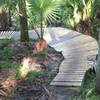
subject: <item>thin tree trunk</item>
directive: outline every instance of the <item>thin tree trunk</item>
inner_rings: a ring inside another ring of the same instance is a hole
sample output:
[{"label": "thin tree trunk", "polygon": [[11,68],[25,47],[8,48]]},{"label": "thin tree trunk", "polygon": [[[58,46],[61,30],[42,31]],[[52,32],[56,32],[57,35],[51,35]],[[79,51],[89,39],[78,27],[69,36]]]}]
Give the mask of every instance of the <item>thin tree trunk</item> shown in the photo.
[{"label": "thin tree trunk", "polygon": [[19,14],[20,20],[21,34],[21,41],[24,42],[28,42],[29,41],[28,28],[27,18],[26,7],[26,2],[23,0],[24,1],[20,0],[19,0],[18,4],[19,8]]},{"label": "thin tree trunk", "polygon": [[9,8],[9,13],[8,11],[9,15],[9,19],[8,17],[9,21],[8,20],[9,23],[9,27],[13,26],[12,25],[11,14],[11,8]]},{"label": "thin tree trunk", "polygon": [[100,28],[99,31],[99,36],[98,45],[99,49],[98,54],[97,66],[96,71],[96,93],[97,91],[100,95]]},{"label": "thin tree trunk", "polygon": [[43,39],[44,32],[43,29],[43,17],[42,10],[40,15],[41,19],[41,27],[40,25],[41,29],[41,39]]}]

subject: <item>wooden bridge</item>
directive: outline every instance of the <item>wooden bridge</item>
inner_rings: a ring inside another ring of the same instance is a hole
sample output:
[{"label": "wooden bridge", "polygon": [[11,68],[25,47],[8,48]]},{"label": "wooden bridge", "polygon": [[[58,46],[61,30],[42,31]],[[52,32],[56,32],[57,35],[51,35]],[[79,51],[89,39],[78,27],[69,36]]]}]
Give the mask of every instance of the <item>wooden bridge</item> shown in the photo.
[{"label": "wooden bridge", "polygon": [[60,67],[59,72],[51,83],[51,85],[60,86],[73,86],[78,87],[76,86],[81,86],[84,76],[86,72],[91,66],[90,67],[90,63],[87,59],[88,56],[92,55],[96,55],[98,52],[98,48],[97,44],[95,40],[89,36],[84,35],[80,33],[74,31],[70,32],[66,35],[68,35],[68,34],[75,37],[68,39],[63,40],[65,41],[59,42],[58,44],[50,45],[52,46],[58,51],[62,51],[63,54],[65,58],[63,62],[61,63]]},{"label": "wooden bridge", "polygon": [[[87,59],[88,56],[92,55],[96,55],[98,52],[98,48],[97,44],[95,40],[89,36],[84,35],[80,33],[64,28],[56,27],[54,28],[47,28],[43,31],[45,31],[44,37],[48,44],[55,48],[58,51],[62,51],[63,55],[65,58],[63,62],[61,63],[60,67],[59,72],[52,82],[51,81],[51,85],[62,86],[81,86],[82,82],[83,79],[86,72],[91,66],[90,67],[90,63]],[[0,32],[1,33],[0,36],[1,40],[3,38],[19,38],[20,32],[18,31],[14,32]],[[37,36],[34,32],[34,30],[30,30],[29,33],[29,34],[31,38],[33,37],[37,38]]]}]

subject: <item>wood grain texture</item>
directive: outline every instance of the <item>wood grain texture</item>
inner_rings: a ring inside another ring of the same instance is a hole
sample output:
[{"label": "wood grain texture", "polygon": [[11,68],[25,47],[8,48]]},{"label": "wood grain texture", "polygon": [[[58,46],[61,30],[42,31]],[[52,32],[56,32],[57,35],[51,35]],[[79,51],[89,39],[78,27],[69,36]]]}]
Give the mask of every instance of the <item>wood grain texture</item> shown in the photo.
[{"label": "wood grain texture", "polygon": [[[87,60],[87,57],[91,55],[94,55],[98,53],[98,47],[96,41],[92,38],[90,36],[84,35],[80,33],[80,35],[78,35],[75,37],[69,40],[66,40],[60,43],[53,45],[54,48],[58,51],[62,51],[64,58],[65,58],[61,65],[60,64],[59,72],[53,80],[50,85],[61,86],[75,86],[73,87],[81,86],[82,82],[84,78],[84,76],[87,70],[91,67],[89,63],[91,62]],[[70,31],[74,34],[72,35],[76,34],[75,31]]]}]

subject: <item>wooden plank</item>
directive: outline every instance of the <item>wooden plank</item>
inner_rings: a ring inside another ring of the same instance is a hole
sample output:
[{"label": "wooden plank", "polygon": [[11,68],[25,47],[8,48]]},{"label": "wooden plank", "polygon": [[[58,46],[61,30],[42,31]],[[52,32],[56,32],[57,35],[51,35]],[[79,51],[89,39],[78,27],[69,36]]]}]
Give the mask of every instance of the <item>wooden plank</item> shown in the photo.
[{"label": "wooden plank", "polygon": [[82,68],[87,69],[85,68],[89,68],[90,64],[86,63],[88,64],[84,64],[84,66],[79,63],[77,64],[76,62],[74,66],[74,64],[70,64],[69,62],[66,64],[62,64],[60,68],[67,68],[65,69],[70,68],[80,68],[81,69]]},{"label": "wooden plank", "polygon": [[72,82],[53,82],[49,85],[61,86],[74,86],[72,87],[77,86],[81,86],[81,82],[79,81],[74,82],[76,81]]},{"label": "wooden plank", "polygon": [[66,74],[59,74],[55,77],[68,77],[73,75],[74,76],[79,76],[83,75],[84,77],[85,73],[80,73],[78,74],[74,73],[76,74],[68,73]]},{"label": "wooden plank", "polygon": [[[69,49],[69,52],[70,50],[73,54],[74,53],[80,52],[80,53],[92,51],[98,50],[98,48],[96,47],[92,48],[94,47],[90,48],[88,47],[86,48],[82,48],[77,50],[76,48],[75,50]],[[67,51],[68,53],[68,50]]]},{"label": "wooden plank", "polygon": [[[82,69],[69,69],[65,70],[61,70],[61,72],[86,72],[86,70]],[[60,71],[60,70],[59,69],[59,71]]]},{"label": "wooden plank", "polygon": [[66,72],[71,71],[69,72],[74,72],[78,70],[78,71],[82,71],[87,72],[85,71],[89,69],[80,69],[82,68],[78,69],[80,68],[76,69],[78,68],[74,69],[69,69],[71,68],[67,69],[60,69],[60,72]]},{"label": "wooden plank", "polygon": [[[58,44],[56,44],[51,47],[54,47],[55,49],[58,49],[61,48],[62,46],[67,47],[70,46],[71,48],[74,48],[75,46],[77,47],[77,46],[80,46],[85,44],[90,43],[94,41],[94,39],[92,39],[87,41],[83,39],[85,41],[81,42],[82,40],[81,40],[78,42],[78,41],[73,41],[72,39],[71,41],[68,41],[67,40]],[[81,43],[80,42],[81,42]],[[75,45],[76,44],[76,45]],[[65,46],[64,46],[65,45]]]},{"label": "wooden plank", "polygon": [[89,54],[94,55],[92,54],[97,54],[98,52],[96,49],[95,51],[91,51],[84,53],[86,52],[80,53],[81,52],[77,53],[73,53],[71,54],[66,52],[62,52],[64,56],[65,59],[69,57],[82,57],[83,55],[83,57],[87,55],[88,57]]},{"label": "wooden plank", "polygon": [[[83,68],[87,68],[91,65],[89,63],[85,63],[81,62],[84,64],[78,63],[73,64],[72,62],[69,62],[65,64],[62,64],[60,68],[64,68],[62,67],[69,68],[80,68],[78,67]],[[71,65],[71,63],[72,63],[72,64]]]},{"label": "wooden plank", "polygon": [[83,48],[90,47],[94,47],[92,48],[96,47],[97,49],[98,45],[96,41],[92,41],[90,42],[89,42],[83,45],[77,45],[74,47],[69,46],[72,47],[69,49],[73,50]]},{"label": "wooden plank", "polygon": [[63,76],[67,77],[65,76],[70,77],[72,76],[73,78],[73,76],[76,77],[84,76],[84,74],[80,75],[76,74],[77,75],[73,74],[69,74],[71,73],[67,74],[57,74],[57,76],[55,77]]},{"label": "wooden plank", "polygon": [[81,66],[78,65],[76,66],[62,66],[58,69],[61,70],[66,70],[70,71],[75,70],[73,71],[79,70],[79,71],[83,70],[87,70],[92,67],[90,66],[92,65],[87,66],[83,66],[79,65]]},{"label": "wooden plank", "polygon": [[82,58],[87,60],[87,57],[90,56],[98,54],[96,53],[92,54],[89,54],[88,55],[86,54],[81,56],[83,57],[79,56],[70,56],[64,58],[67,60],[78,59],[76,58],[81,59],[82,59]]},{"label": "wooden plank", "polygon": [[78,74],[66,73],[68,74],[57,74],[56,78],[57,77],[72,77],[70,76],[74,77],[72,76],[76,77],[79,76],[77,77],[84,76],[84,73]]},{"label": "wooden plank", "polygon": [[[71,41],[66,40],[66,41],[60,43],[54,46],[55,48],[59,48],[65,45],[65,46],[69,46],[73,48],[73,47],[83,45],[89,43],[90,43],[95,40],[91,38],[90,40],[88,37],[83,38],[82,35],[80,39],[76,39],[77,37],[72,39]],[[74,39],[75,39],[75,40],[74,41]],[[76,45],[75,46],[75,44],[76,44]]]},{"label": "wooden plank", "polygon": [[77,67],[69,66],[70,67],[65,66],[64,67],[60,67],[60,70],[71,70],[69,71],[74,70],[86,70],[90,68],[91,67],[87,67],[75,66]]},{"label": "wooden plank", "polygon": [[[76,65],[80,64],[80,65],[85,66],[86,64],[89,64],[90,61],[84,59],[84,60],[83,59],[72,59],[72,60],[71,59],[68,60],[68,59],[63,61],[64,61],[61,63],[61,66],[64,66],[68,64],[68,65],[71,65],[72,64],[72,65],[75,64]],[[84,65],[85,64],[85,65]]]},{"label": "wooden plank", "polygon": [[54,78],[53,82],[54,81],[79,81],[83,80],[84,77],[83,76],[77,77],[73,77],[75,76],[71,77],[73,76],[69,77],[58,77]]},{"label": "wooden plank", "polygon": [[62,78],[56,78],[52,81],[56,81],[54,82],[58,81],[62,82],[71,81],[82,81],[84,78],[83,77],[79,78],[80,77],[74,78],[76,77],[71,77],[67,78],[66,76],[66,78],[64,77]]},{"label": "wooden plank", "polygon": [[73,73],[84,72],[85,74],[86,70],[59,70],[59,73]]},{"label": "wooden plank", "polygon": [[70,73],[72,72],[68,72],[62,73],[64,72],[59,72],[58,75],[70,75],[68,74],[73,75],[84,75],[86,73],[84,72],[76,72]]},{"label": "wooden plank", "polygon": [[60,64],[62,65],[60,66],[74,66],[72,65],[76,66],[80,65],[78,66],[84,66],[84,67],[90,64],[92,62],[90,61],[86,61],[79,59],[81,60],[78,59],[74,60],[76,59],[72,60],[66,60]]},{"label": "wooden plank", "polygon": [[94,55],[94,52],[98,52],[98,48],[93,48],[95,49],[88,50],[76,51],[77,52],[69,50],[68,52],[68,50],[64,50],[63,53],[64,54],[66,55],[64,56],[69,56],[75,54],[84,55],[81,53],[84,53],[88,55],[88,54],[93,52]]},{"label": "wooden plank", "polygon": [[[70,48],[73,49],[77,49],[89,47],[98,47],[98,45],[96,41],[92,41],[90,40],[88,41],[83,41],[81,44],[80,42],[76,42],[72,44],[68,43],[70,44],[66,46],[69,48],[70,50]],[[89,46],[89,44],[90,44],[90,45]]]}]

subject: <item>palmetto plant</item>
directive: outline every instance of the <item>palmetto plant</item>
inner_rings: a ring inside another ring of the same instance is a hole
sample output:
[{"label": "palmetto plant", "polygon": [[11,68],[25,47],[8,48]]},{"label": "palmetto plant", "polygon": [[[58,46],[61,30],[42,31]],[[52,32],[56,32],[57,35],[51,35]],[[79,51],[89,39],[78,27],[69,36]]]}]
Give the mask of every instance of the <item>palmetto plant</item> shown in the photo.
[{"label": "palmetto plant", "polygon": [[93,16],[95,12],[95,4],[96,0],[82,0],[83,6],[84,6],[83,13],[83,20],[85,20],[91,17],[93,17]]},{"label": "palmetto plant", "polygon": [[85,21],[91,18],[93,18],[93,16],[95,13],[95,2],[98,0],[61,0],[64,2],[62,4],[65,9],[68,9],[66,10],[65,10],[68,16],[70,16],[70,18],[66,20],[72,19],[73,23],[74,23],[73,26],[75,26],[79,23],[81,22],[79,21]]},{"label": "palmetto plant", "polygon": [[[66,22],[69,21],[70,24],[71,24],[71,26],[75,26],[75,24],[79,23],[79,21],[81,20],[81,14],[82,14],[82,11],[81,10],[83,10],[81,9],[82,8],[82,3],[81,0],[62,0],[62,6],[63,6],[63,9],[65,9],[65,10],[62,10],[63,12],[67,12],[65,13],[66,14],[66,17],[67,19],[65,19]],[[80,6],[81,6],[81,7]],[[63,20],[64,20],[64,19]]]},{"label": "palmetto plant", "polygon": [[[51,23],[51,22],[55,21],[58,16],[59,6],[59,0],[29,0],[29,4],[28,8],[30,9],[30,14],[29,19],[30,17],[30,23],[31,21],[32,25],[36,32],[39,38],[43,39],[44,32],[43,29],[44,25],[47,25],[47,23]],[[39,28],[40,26],[40,33],[36,30],[37,26]]]}]

